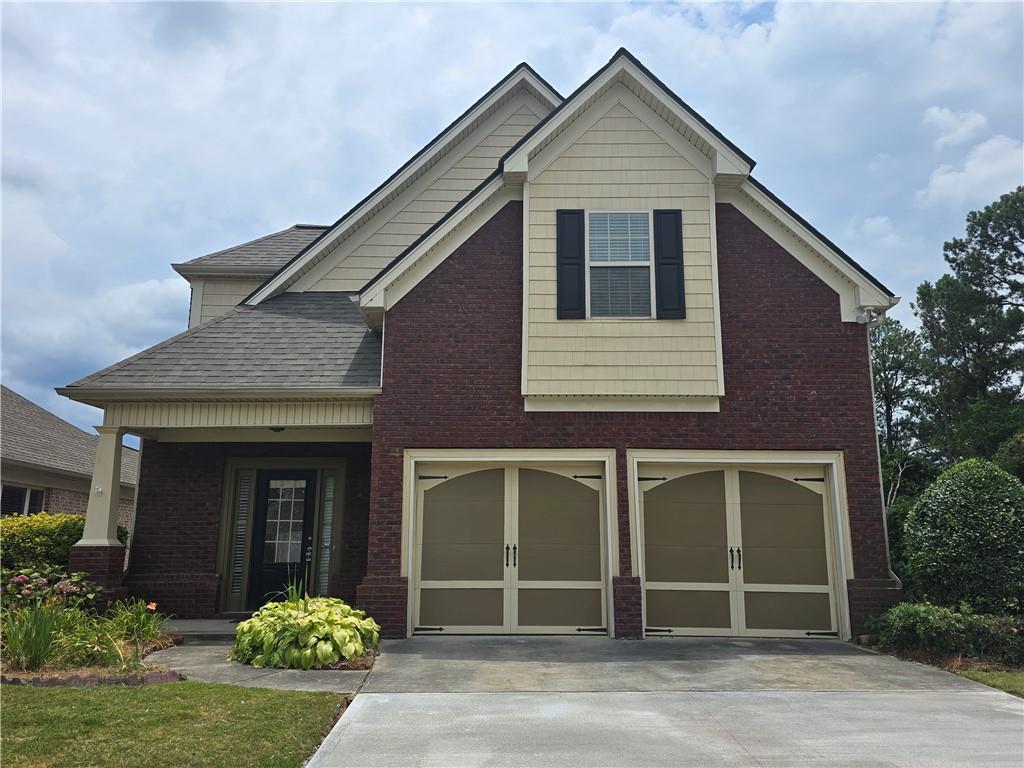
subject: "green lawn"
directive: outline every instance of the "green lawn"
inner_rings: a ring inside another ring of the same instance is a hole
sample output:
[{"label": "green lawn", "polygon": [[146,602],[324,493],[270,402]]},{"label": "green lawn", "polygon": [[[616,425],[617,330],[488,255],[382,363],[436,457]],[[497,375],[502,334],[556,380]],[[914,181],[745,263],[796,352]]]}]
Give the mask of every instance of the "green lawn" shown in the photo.
[{"label": "green lawn", "polygon": [[964,671],[957,671],[957,673],[970,679],[1024,698],[1024,670],[1010,671]]},{"label": "green lawn", "polygon": [[5,768],[37,768],[52,766],[66,768],[144,766],[148,768],[191,766],[299,766],[315,751],[339,713],[343,700],[338,694],[266,690],[186,681],[177,683],[136,687],[44,688],[4,686],[2,692],[2,757]]}]

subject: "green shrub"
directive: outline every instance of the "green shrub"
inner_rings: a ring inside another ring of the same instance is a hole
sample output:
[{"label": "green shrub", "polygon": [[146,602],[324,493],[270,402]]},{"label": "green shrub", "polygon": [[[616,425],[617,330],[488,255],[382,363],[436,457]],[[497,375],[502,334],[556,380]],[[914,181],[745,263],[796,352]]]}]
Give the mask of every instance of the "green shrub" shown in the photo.
[{"label": "green shrub", "polygon": [[917,594],[934,603],[951,607],[966,602],[973,610],[988,613],[1014,613],[1024,608],[1024,484],[991,462],[971,458],[947,470],[920,495],[908,514],[904,529],[908,571]]},{"label": "green shrub", "polygon": [[54,653],[54,642],[58,611],[52,604],[38,603],[11,610],[5,610],[0,626],[3,630],[0,642],[4,662],[14,669],[34,671],[40,668],[50,661]]},{"label": "green shrub", "polygon": [[884,650],[905,653],[921,653],[939,657],[962,656],[991,660],[1013,665],[1024,664],[1024,629],[1020,617],[974,614],[928,603],[903,603],[893,607],[880,617],[872,621],[871,629],[878,635],[879,646]]},{"label": "green shrub", "polygon": [[308,598],[267,603],[248,620],[240,623],[236,629],[236,640],[230,658],[259,667],[315,669],[331,667],[342,661],[362,656],[378,645],[380,626],[362,611],[353,609],[339,598]]},{"label": "green shrub", "polygon": [[910,588],[906,557],[905,525],[908,514],[914,503],[914,498],[900,497],[890,504],[886,512],[886,517],[890,557],[890,562],[893,572],[903,581],[904,592],[909,592]]},{"label": "green shrub", "polygon": [[108,611],[107,620],[113,634],[132,646],[135,658],[138,659],[145,647],[163,635],[163,626],[168,618],[156,612],[156,603],[149,603],[135,599],[115,603]]},{"label": "green shrub", "polygon": [[[71,547],[82,538],[85,516],[66,514],[50,514],[43,512],[35,515],[3,517],[0,521],[0,540],[5,567],[17,569],[45,566],[67,567]],[[128,535],[126,528],[118,527],[118,539],[126,544]]]},{"label": "green shrub", "polygon": [[1013,435],[1001,444],[993,456],[993,461],[1011,474],[1024,482],[1024,430]]},{"label": "green shrub", "polygon": [[124,667],[132,660],[132,654],[121,647],[121,640],[116,633],[116,629],[104,618],[91,611],[75,607],[68,607],[58,612],[53,660],[55,664],[71,667],[92,666]]},{"label": "green shrub", "polygon": [[103,590],[102,586],[88,579],[88,574],[84,572],[67,573],[62,567],[44,567],[34,569],[23,569],[16,571],[3,570],[1,576],[0,601],[5,608],[13,608],[41,602],[88,608],[94,607]]}]

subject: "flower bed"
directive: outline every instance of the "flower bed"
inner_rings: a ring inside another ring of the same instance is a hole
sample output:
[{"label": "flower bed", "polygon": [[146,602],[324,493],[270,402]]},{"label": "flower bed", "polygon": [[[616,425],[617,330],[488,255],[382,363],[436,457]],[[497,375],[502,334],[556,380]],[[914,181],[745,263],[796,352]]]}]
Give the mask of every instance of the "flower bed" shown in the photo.
[{"label": "flower bed", "polygon": [[[167,617],[156,612],[156,604],[133,599],[114,603],[100,613],[95,608],[101,598],[102,588],[88,579],[85,573],[68,574],[57,567],[3,573],[1,595],[3,614],[0,624],[0,654],[7,677],[51,679],[81,677],[81,668],[91,669],[88,678],[101,676],[93,670],[101,669],[120,674],[144,675],[143,655],[158,647],[166,647],[170,640],[162,630]],[[20,672],[40,674],[24,676]]]}]

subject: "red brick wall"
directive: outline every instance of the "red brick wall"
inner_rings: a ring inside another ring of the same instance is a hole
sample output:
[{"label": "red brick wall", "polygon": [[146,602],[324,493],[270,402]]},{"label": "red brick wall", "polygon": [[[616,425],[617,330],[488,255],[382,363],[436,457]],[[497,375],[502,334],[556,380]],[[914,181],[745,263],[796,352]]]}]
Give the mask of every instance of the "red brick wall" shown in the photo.
[{"label": "red brick wall", "polygon": [[[56,488],[47,488],[45,495],[43,509],[52,514],[85,514],[88,506],[88,492]],[[130,530],[133,522],[133,500],[122,498],[119,501],[119,525]]]},{"label": "red brick wall", "polygon": [[147,440],[142,455],[139,498],[125,589],[142,598],[157,601],[161,611],[186,619],[215,616],[220,575],[217,571],[217,551],[226,465],[230,457],[344,457],[346,461],[345,498],[341,578],[332,583],[332,593],[352,601],[356,585],[362,580],[366,566],[366,538],[369,488],[370,445],[354,443],[266,444],[253,443],[161,443]]},{"label": "red brick wall", "polygon": [[[838,296],[729,204],[716,206],[726,396],[722,400],[720,413],[526,413],[521,399],[522,205],[510,203],[387,313],[383,392],[375,401],[368,577],[359,590],[359,602],[393,635],[405,631],[405,581],[399,577],[401,540],[402,451],[406,448],[547,448],[616,447],[621,580],[616,581],[617,621],[631,635],[638,627],[636,580],[630,579],[628,510],[625,451],[630,448],[781,450],[843,450],[857,579],[889,579],[872,412],[866,326],[841,322]],[[866,606],[871,601],[861,596],[857,605]]]}]

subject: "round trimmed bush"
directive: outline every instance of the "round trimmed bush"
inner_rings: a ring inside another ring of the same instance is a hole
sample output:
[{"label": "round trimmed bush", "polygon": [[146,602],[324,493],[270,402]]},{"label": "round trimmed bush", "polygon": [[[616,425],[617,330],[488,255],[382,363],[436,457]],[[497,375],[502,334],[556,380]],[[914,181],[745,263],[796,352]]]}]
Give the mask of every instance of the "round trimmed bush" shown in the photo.
[{"label": "round trimmed bush", "polygon": [[[36,515],[3,517],[0,521],[0,539],[2,543],[4,568],[12,569],[35,568],[47,566],[67,567],[71,548],[82,536],[85,519],[83,515],[65,514],[50,514],[43,512]],[[123,543],[127,543],[127,530],[119,526],[118,539]]]},{"label": "round trimmed bush", "polygon": [[950,468],[921,494],[908,514],[904,529],[907,567],[917,592],[924,598],[941,605],[956,606],[966,602],[973,610],[988,613],[1015,613],[1024,608],[1024,484],[992,462],[971,458]]}]

